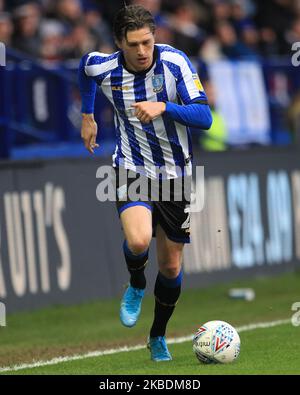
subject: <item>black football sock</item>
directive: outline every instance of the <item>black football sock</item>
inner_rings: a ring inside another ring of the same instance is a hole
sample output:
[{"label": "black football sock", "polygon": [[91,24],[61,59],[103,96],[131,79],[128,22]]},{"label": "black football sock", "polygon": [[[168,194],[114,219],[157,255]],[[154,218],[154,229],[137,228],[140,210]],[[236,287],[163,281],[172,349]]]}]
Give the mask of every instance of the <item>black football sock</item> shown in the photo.
[{"label": "black football sock", "polygon": [[127,266],[129,272],[131,276],[130,279],[130,283],[132,287],[141,289],[145,289],[146,285],[146,279],[144,274],[144,270],[148,260],[149,249],[138,255],[134,255],[128,247],[126,239],[123,245],[124,254]]},{"label": "black football sock", "polygon": [[164,336],[166,331],[167,324],[174,311],[175,307],[180,295],[181,290],[182,274],[181,270],[177,277],[173,279],[169,279],[164,276],[159,272],[156,279],[155,287],[154,291],[155,299],[154,320],[150,332],[150,337]]}]

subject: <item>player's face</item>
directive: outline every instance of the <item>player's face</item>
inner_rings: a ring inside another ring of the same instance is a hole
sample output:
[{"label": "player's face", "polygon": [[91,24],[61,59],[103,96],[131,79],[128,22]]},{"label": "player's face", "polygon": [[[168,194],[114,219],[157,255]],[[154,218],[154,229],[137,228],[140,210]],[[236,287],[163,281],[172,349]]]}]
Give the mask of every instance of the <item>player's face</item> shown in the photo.
[{"label": "player's face", "polygon": [[138,30],[132,31],[127,32],[127,37],[123,39],[121,43],[117,43],[120,48],[122,49],[127,67],[134,71],[141,71],[145,70],[151,66],[153,60],[154,42],[155,42],[153,33],[150,31],[149,27],[145,27]]}]

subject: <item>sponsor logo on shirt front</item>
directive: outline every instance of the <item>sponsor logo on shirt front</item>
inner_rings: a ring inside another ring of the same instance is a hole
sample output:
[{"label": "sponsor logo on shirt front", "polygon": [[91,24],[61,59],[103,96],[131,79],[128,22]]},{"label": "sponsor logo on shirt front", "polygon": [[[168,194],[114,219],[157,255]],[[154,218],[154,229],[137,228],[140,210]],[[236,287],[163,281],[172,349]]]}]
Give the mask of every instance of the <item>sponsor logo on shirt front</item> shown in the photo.
[{"label": "sponsor logo on shirt front", "polygon": [[128,91],[130,89],[129,86],[113,86],[110,88],[114,91]]}]

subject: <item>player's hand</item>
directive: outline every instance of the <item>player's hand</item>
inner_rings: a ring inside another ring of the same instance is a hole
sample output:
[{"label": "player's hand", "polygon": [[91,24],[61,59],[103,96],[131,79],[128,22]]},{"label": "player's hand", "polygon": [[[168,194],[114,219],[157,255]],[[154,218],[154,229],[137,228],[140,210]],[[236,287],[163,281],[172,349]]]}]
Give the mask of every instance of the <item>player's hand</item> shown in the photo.
[{"label": "player's hand", "polygon": [[163,102],[152,102],[145,101],[141,102],[135,103],[131,106],[135,109],[135,115],[140,121],[144,123],[148,123],[159,116],[164,113],[166,108],[166,104]]},{"label": "player's hand", "polygon": [[85,146],[90,153],[93,154],[95,148],[99,147],[100,146],[96,143],[97,131],[97,123],[95,122],[93,114],[82,114],[82,119],[81,136],[83,140]]}]

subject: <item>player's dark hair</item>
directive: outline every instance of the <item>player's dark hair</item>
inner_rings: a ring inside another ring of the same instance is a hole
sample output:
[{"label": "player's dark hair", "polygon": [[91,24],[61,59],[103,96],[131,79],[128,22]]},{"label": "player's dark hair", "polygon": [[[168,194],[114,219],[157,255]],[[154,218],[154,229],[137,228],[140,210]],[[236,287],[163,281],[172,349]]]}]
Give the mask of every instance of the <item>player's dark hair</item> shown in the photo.
[{"label": "player's dark hair", "polygon": [[149,27],[151,32],[154,34],[155,30],[155,22],[153,17],[151,13],[143,7],[139,5],[129,5],[119,10],[115,17],[113,25],[113,31],[115,39],[121,43],[122,39],[127,37],[127,32],[137,30],[145,27]]}]

